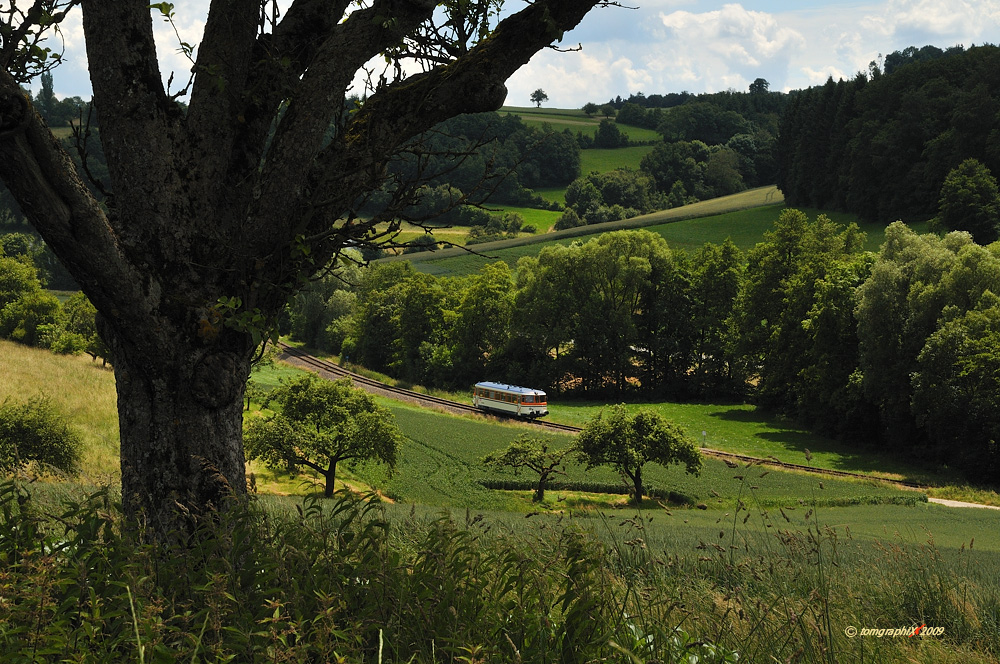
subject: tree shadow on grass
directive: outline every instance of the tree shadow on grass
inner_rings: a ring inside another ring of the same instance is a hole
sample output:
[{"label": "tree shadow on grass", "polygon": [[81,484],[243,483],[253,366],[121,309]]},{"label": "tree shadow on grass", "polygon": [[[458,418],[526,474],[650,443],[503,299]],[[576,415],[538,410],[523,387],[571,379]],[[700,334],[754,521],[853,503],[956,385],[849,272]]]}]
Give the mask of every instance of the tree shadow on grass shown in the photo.
[{"label": "tree shadow on grass", "polygon": [[733,422],[756,424],[771,430],[752,434],[758,439],[779,445],[787,452],[773,454],[779,461],[803,465],[817,465],[806,459],[806,451],[837,456],[825,458],[822,467],[851,472],[892,474],[903,481],[921,483],[935,483],[941,480],[938,469],[920,466],[895,454],[869,446],[856,446],[801,429],[779,417],[753,410],[732,409],[710,413],[711,417]]}]

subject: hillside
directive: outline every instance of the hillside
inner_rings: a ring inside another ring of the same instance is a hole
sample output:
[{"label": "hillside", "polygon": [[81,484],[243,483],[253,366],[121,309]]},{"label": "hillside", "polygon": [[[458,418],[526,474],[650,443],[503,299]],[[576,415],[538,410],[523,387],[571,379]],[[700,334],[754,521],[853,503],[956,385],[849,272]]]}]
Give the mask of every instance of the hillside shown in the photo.
[{"label": "hillside", "polygon": [[[544,246],[557,243],[566,244],[576,239],[597,235],[614,230],[655,227],[688,220],[702,219],[742,210],[779,206],[783,201],[782,193],[774,187],[765,187],[715,199],[623,220],[579,227],[565,230],[476,245],[474,254],[460,247],[380,259],[377,263],[409,260],[419,271],[440,275],[472,274],[486,263],[499,258],[513,265],[520,256],[537,254]],[[775,211],[765,224],[756,224],[747,241],[752,246],[770,226],[777,214]],[[720,241],[733,234],[733,229],[726,226]]]},{"label": "hillside", "polygon": [[[605,117],[599,114],[589,116],[579,109],[564,109],[504,106],[499,110],[501,114],[515,115],[528,125],[540,127],[547,124],[555,131],[569,130],[573,133],[581,132],[592,137],[596,132],[601,122]],[[658,141],[662,138],[653,130],[635,126],[622,125],[621,129],[634,142]]]}]

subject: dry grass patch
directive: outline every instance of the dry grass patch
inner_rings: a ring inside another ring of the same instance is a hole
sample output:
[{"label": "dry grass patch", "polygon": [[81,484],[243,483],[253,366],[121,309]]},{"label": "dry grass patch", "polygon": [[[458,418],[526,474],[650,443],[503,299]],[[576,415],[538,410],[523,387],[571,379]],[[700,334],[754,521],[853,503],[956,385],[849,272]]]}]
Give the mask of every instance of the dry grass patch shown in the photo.
[{"label": "dry grass patch", "polygon": [[8,341],[0,341],[0,364],[3,368],[3,380],[0,384],[0,400],[7,399],[23,401],[37,394],[48,395],[58,410],[80,433],[83,441],[81,472],[86,479],[97,484],[117,482],[120,478],[119,459],[120,442],[118,429],[117,402],[113,370],[85,356],[56,355],[47,350],[28,347]]}]

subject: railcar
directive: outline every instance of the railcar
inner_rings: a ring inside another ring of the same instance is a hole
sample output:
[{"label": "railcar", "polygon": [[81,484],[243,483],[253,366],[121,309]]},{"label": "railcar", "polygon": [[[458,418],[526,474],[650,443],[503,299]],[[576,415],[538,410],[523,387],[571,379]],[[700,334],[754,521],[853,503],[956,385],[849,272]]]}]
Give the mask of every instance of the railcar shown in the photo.
[{"label": "railcar", "polygon": [[479,382],[473,388],[473,403],[475,407],[485,411],[499,412],[521,417],[534,419],[548,414],[546,393],[540,390],[492,382]]}]

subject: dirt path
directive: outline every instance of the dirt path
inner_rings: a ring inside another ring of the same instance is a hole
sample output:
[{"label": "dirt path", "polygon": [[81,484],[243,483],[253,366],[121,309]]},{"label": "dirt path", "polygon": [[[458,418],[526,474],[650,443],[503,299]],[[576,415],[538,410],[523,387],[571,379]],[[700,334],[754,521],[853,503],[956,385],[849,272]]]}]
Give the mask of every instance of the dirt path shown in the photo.
[{"label": "dirt path", "polygon": [[1000,507],[975,503],[971,503],[959,501],[943,499],[928,497],[928,502],[935,503],[951,507],[976,508],[983,508],[987,509],[1000,510]]}]

